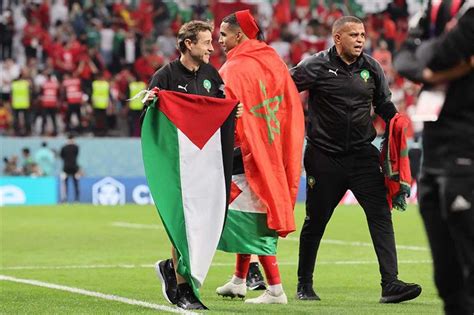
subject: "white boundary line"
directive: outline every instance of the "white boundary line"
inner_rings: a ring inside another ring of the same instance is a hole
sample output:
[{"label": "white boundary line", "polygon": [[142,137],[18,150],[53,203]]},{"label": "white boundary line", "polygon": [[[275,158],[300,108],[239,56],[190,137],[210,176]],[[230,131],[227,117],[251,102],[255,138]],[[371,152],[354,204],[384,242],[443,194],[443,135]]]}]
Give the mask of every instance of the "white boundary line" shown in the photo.
[{"label": "white boundary line", "polygon": [[127,222],[112,222],[111,225],[117,227],[127,228],[136,229],[153,229],[164,230],[164,227],[160,225],[154,224],[139,224]]},{"label": "white boundary line", "polygon": [[163,305],[155,304],[144,301],[137,300],[118,296],[114,295],[101,293],[82,289],[78,288],[49,283],[40,281],[28,279],[23,279],[2,275],[0,275],[0,281],[7,281],[25,284],[59,290],[103,299],[111,301],[119,302],[127,304],[169,312],[175,313],[188,314],[197,314],[190,312],[170,307]]},{"label": "white boundary line", "polygon": [[[326,239],[322,239],[321,242],[322,243],[330,244],[347,246],[368,247],[373,247],[373,243],[363,242],[353,242],[338,240]],[[427,251],[430,250],[426,247],[421,246],[405,245],[396,245],[397,250],[398,249],[408,250],[419,251]],[[299,241],[299,238],[293,237],[288,237],[286,238],[280,238],[279,240],[295,241]]]},{"label": "white boundary line", "polygon": [[[54,270],[77,269],[125,269],[148,268],[152,268],[155,266],[152,264],[120,264],[112,265],[98,264],[96,265],[74,265],[52,266],[18,266],[0,267],[0,270]],[[356,265],[377,264],[379,263],[375,260],[371,261],[325,261],[317,262],[318,265]],[[425,264],[432,263],[432,260],[401,260],[397,262],[400,264]],[[217,262],[212,264],[212,267],[227,267],[234,266],[234,263],[221,263]],[[280,262],[277,264],[284,266],[292,266],[297,265],[297,262]]]},{"label": "white boundary line", "polygon": [[[137,229],[157,229],[164,230],[163,226],[155,224],[139,224],[127,222],[112,222],[111,225],[117,227]],[[363,242],[358,242],[354,241],[354,242],[338,240],[327,239],[323,239],[321,242],[326,244],[330,244],[346,246],[371,247],[373,247],[373,243]],[[428,251],[427,247],[420,246],[406,245],[396,245],[396,248],[401,250],[424,251]],[[295,237],[287,237],[285,238],[281,238],[278,240],[287,241],[299,241],[299,238]]]}]

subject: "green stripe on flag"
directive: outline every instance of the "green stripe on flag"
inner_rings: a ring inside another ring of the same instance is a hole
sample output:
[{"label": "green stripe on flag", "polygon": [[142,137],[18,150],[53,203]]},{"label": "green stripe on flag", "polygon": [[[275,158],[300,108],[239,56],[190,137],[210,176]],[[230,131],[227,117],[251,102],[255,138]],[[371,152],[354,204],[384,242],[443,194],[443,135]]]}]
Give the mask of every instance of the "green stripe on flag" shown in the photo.
[{"label": "green stripe on flag", "polygon": [[277,233],[273,230],[268,229],[267,224],[267,217],[266,213],[245,212],[236,210],[229,209],[228,212],[223,233],[218,246],[218,249],[226,252],[246,254],[267,255],[276,255],[276,252],[278,237]]}]

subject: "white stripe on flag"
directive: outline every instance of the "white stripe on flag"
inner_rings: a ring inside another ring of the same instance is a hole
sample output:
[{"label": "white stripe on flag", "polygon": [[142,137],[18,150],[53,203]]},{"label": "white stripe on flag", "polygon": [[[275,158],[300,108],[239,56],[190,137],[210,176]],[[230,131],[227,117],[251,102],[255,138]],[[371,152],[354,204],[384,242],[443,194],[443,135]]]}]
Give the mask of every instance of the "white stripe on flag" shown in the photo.
[{"label": "white stripe on flag", "polygon": [[201,150],[196,146],[178,129],[178,135],[180,159],[181,188],[189,254],[192,276],[202,285],[209,269],[219,241],[223,227],[226,203],[226,193],[220,129],[213,135]]},{"label": "white stripe on flag", "polygon": [[245,174],[232,175],[232,180],[242,192],[235,198],[229,206],[229,209],[235,210],[243,212],[256,213],[266,213],[266,210],[263,204],[257,196],[251,189],[245,176]]}]

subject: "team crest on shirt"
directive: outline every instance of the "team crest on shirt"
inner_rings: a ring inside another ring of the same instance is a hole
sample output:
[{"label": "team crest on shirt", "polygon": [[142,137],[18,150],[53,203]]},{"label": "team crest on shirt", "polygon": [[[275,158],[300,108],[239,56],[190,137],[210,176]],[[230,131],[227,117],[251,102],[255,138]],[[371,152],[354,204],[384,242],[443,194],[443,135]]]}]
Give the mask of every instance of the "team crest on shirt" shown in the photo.
[{"label": "team crest on shirt", "polygon": [[365,69],[361,71],[360,75],[363,80],[367,83],[367,81],[370,77],[370,72],[367,70]]},{"label": "team crest on shirt", "polygon": [[308,186],[309,186],[312,190],[316,182],[315,178],[312,176],[308,176],[307,181]]},{"label": "team crest on shirt", "polygon": [[203,86],[207,91],[209,94],[211,87],[212,86],[210,81],[206,79],[206,80],[203,81]]}]

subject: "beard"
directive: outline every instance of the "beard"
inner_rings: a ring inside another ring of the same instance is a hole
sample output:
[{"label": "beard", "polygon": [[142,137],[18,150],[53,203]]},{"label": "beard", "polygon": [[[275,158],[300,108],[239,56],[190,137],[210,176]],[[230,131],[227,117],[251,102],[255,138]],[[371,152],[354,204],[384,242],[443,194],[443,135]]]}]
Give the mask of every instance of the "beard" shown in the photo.
[{"label": "beard", "polygon": [[209,56],[205,54],[201,54],[203,55],[191,55],[191,58],[198,64],[207,64],[209,61]]}]

